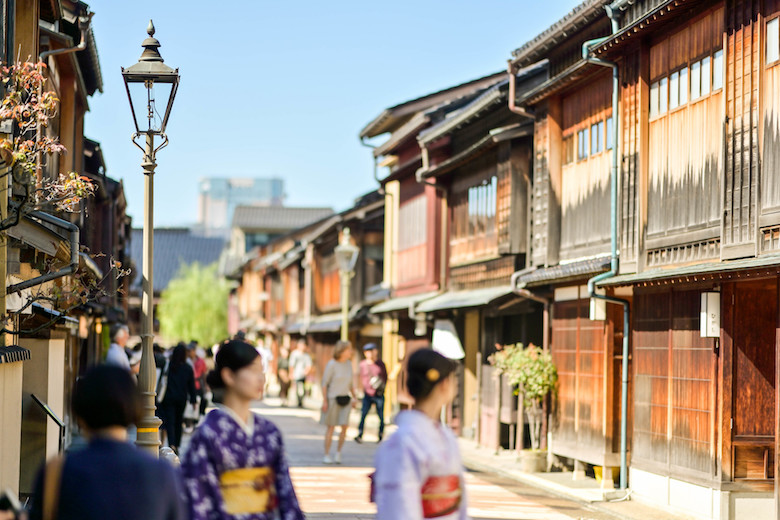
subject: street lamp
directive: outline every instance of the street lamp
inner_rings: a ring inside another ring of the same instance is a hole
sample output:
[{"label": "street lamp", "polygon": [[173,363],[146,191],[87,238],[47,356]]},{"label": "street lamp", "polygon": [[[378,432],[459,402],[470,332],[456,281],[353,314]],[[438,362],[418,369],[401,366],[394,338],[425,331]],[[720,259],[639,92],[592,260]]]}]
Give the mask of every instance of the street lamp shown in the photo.
[{"label": "street lamp", "polygon": [[342,312],[341,341],[348,341],[348,318],[349,296],[349,288],[350,280],[354,274],[354,269],[359,252],[359,248],[350,242],[350,232],[349,228],[344,228],[339,245],[336,246],[334,251],[339,268],[341,281]]},{"label": "street lamp", "polygon": [[[137,446],[157,457],[160,444],[159,429],[161,422],[155,415],[156,380],[153,352],[153,204],[153,177],[156,165],[156,153],[169,144],[165,130],[179,83],[178,70],[165,65],[158,51],[160,44],[154,37],[155,29],[151,19],[147,29],[148,37],[141,43],[144,50],[137,63],[127,68],[122,68],[122,74],[125,84],[136,130],[131,140],[143,153],[142,167],[144,172],[145,188],[143,237],[143,266],[142,335],[142,357],[139,375],[139,386],[143,400],[142,416],[137,426]],[[159,113],[156,103],[157,96],[164,102],[164,115]],[[162,141],[158,148],[154,147],[154,135],[159,135]],[[141,146],[136,140],[145,135],[145,146]]]}]

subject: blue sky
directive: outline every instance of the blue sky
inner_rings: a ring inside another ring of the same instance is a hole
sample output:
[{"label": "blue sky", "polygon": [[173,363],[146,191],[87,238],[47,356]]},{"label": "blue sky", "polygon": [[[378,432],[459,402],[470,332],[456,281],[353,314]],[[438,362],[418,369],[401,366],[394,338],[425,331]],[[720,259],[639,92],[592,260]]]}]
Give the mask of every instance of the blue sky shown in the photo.
[{"label": "blue sky", "polygon": [[285,180],[288,206],[330,206],[337,210],[349,208],[356,197],[375,188],[370,150],[360,145],[357,135],[361,128],[387,107],[503,69],[513,50],[548,27],[580,2],[573,0],[443,0],[379,2],[343,0],[334,2],[246,0],[242,1],[170,0],[87,0],[95,14],[93,25],[101,61],[105,92],[91,97],[84,134],[101,142],[110,177],[122,179],[135,228],[142,225],[143,189],[140,151],[130,143],[133,125],[119,67],[136,63],[149,19],[153,18],[165,63],[180,69],[181,83],[168,127],[170,145],[159,154],[155,186],[155,226],[191,225],[197,216],[197,180],[203,176],[234,177],[279,177]]}]

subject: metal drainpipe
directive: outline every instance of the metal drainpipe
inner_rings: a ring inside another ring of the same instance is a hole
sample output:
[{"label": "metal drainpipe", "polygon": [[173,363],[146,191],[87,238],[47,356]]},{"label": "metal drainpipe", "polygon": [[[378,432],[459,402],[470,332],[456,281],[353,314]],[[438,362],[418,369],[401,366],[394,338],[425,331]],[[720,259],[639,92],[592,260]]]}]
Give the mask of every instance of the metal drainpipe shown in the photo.
[{"label": "metal drainpipe", "polygon": [[71,262],[67,267],[52,273],[48,273],[7,287],[6,294],[12,294],[34,286],[42,284],[67,275],[74,273],[79,265],[79,229],[76,225],[43,212],[39,211],[32,211],[29,215],[51,224],[60,228],[68,230],[70,235],[70,242]]},{"label": "metal drainpipe", "polygon": [[[611,257],[610,270],[588,280],[588,290],[590,297],[621,305],[623,306],[623,324],[621,398],[620,451],[620,490],[627,490],[627,422],[628,366],[630,323],[630,308],[628,300],[596,293],[596,284],[617,274],[619,267],[619,258],[617,248],[618,160],[619,130],[619,106],[618,102],[619,82],[619,71],[616,63],[590,56],[590,47],[605,40],[605,37],[584,42],[582,46],[583,60],[597,65],[611,67],[613,74],[612,110],[613,126],[612,163],[610,183],[610,197]],[[611,17],[613,34],[618,31],[618,24],[611,10],[607,12]]]},{"label": "metal drainpipe", "polygon": [[416,181],[421,184],[433,187],[440,192],[442,197],[441,220],[440,255],[440,278],[439,289],[443,292],[446,284],[447,266],[447,258],[448,244],[447,240],[448,220],[447,210],[448,204],[448,194],[446,188],[436,183],[432,183],[426,180],[422,176],[429,168],[429,152],[427,148],[424,144],[420,143],[422,155],[422,167],[417,170],[415,174]]},{"label": "metal drainpipe", "polygon": [[508,97],[508,107],[510,111],[516,114],[527,118],[534,119],[534,114],[516,105],[516,80],[517,66],[512,60],[508,60],[508,67],[507,71],[509,76]]},{"label": "metal drainpipe", "polygon": [[70,48],[57,49],[41,52],[38,59],[42,62],[51,56],[72,53],[86,49],[87,45],[87,32],[90,26],[92,17],[93,17],[95,13],[89,12],[85,15],[79,17],[78,24],[80,31],[80,41],[78,45]]}]

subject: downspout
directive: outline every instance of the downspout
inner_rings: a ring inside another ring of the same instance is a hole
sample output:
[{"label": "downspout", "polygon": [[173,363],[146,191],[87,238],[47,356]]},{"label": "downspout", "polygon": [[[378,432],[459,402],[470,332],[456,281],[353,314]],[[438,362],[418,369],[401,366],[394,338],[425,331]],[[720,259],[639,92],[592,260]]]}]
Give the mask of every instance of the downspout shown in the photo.
[{"label": "downspout", "polygon": [[[600,38],[584,42],[582,46],[582,56],[585,61],[597,65],[611,67],[613,80],[612,91],[613,140],[612,147],[612,162],[610,182],[610,201],[611,255],[610,270],[588,280],[588,290],[590,297],[603,300],[610,303],[623,305],[622,377],[621,382],[620,455],[620,490],[627,490],[627,414],[629,337],[630,331],[630,309],[628,300],[600,294],[596,292],[596,284],[617,274],[619,269],[619,258],[617,246],[618,175],[619,119],[618,115],[619,71],[617,63],[590,56],[590,47],[602,42],[607,38]],[[612,10],[608,8],[607,13],[611,19],[613,34],[619,30],[618,22]]]},{"label": "downspout", "polygon": [[447,237],[448,227],[448,196],[447,189],[439,184],[428,181],[423,178],[423,174],[429,170],[429,152],[427,147],[422,143],[420,143],[422,159],[422,167],[416,171],[415,176],[418,183],[428,186],[431,186],[440,192],[442,199],[441,218],[440,255],[440,281],[439,288],[443,293],[446,283],[447,275],[448,243]]},{"label": "downspout", "polygon": [[76,271],[79,265],[79,229],[76,225],[46,213],[39,211],[32,211],[29,215],[62,229],[69,230],[71,260],[69,265],[64,268],[52,273],[48,273],[7,287],[6,294],[12,294],[37,285],[40,285],[58,278],[72,274]]},{"label": "downspout", "polygon": [[516,105],[516,76],[518,69],[516,64],[512,60],[508,60],[508,67],[507,71],[509,76],[508,95],[508,107],[510,111],[516,114],[527,118],[534,119],[534,114],[523,108]]},{"label": "downspout", "polygon": [[[376,183],[380,185],[379,192],[380,195],[385,195],[385,191],[382,185],[381,181],[378,176],[378,162],[377,157],[372,154],[373,158],[373,177]],[[360,142],[362,146],[369,148],[372,150],[376,149],[376,146],[366,142],[365,137],[360,137]]]},{"label": "downspout", "polygon": [[80,31],[80,43],[74,47],[45,51],[39,54],[39,61],[44,62],[48,57],[58,55],[73,53],[86,49],[87,45],[87,33],[91,23],[91,19],[95,14],[91,12],[87,12],[84,16],[79,16],[78,23]]}]

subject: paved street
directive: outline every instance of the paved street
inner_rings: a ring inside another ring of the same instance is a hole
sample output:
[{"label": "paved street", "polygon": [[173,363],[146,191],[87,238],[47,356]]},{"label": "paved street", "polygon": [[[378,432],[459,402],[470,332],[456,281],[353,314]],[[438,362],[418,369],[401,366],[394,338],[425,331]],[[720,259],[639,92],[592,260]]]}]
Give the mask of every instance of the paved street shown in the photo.
[{"label": "paved street", "polygon": [[[374,415],[367,425],[364,444],[358,444],[351,440],[356,433],[354,427],[350,429],[341,465],[323,465],[322,460],[322,444],[324,428],[317,423],[318,414],[315,410],[278,407],[278,399],[268,398],[265,403],[259,404],[256,410],[275,422],[283,431],[291,466],[291,472],[301,504],[309,519],[369,519],[374,517],[375,508],[368,500],[369,486],[368,475],[372,470],[373,455],[376,448],[376,420]],[[555,497],[544,492],[502,477],[470,471],[467,476],[467,490],[469,497],[469,512],[475,520],[521,519],[526,520],[564,520],[571,519],[606,520],[614,517],[592,511],[575,502]],[[353,413],[353,427],[359,416],[357,409]]]}]

